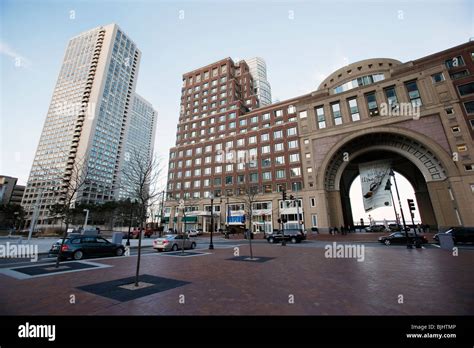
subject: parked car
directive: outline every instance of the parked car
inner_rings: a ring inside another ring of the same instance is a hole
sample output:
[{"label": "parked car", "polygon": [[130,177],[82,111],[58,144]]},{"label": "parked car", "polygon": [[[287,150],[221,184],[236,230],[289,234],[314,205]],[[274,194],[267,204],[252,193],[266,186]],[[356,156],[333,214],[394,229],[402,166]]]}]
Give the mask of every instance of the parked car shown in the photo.
[{"label": "parked car", "polygon": [[197,234],[200,236],[201,235],[203,235],[203,229],[202,228],[198,228],[197,230]]},{"label": "parked car", "polygon": [[[443,233],[445,234],[449,234],[452,236],[454,244],[461,243],[474,243],[474,227],[453,227]],[[434,241],[435,240],[438,244],[439,242],[439,235],[442,233],[438,233],[433,236]]]},{"label": "parked car", "polygon": [[[183,235],[167,235],[163,237],[155,239],[153,242],[153,248],[159,251],[171,251],[169,250],[175,251],[179,250],[183,248]],[[194,249],[196,246],[196,241],[191,240],[187,235],[184,240],[184,249]]]},{"label": "parked car", "polygon": [[190,229],[192,230],[189,230],[186,232],[189,237],[197,237],[198,235],[198,231],[194,229]]},{"label": "parked car", "polygon": [[[382,236],[378,238],[378,241],[385,244],[385,245],[398,244],[407,244],[407,241],[406,234],[402,232],[395,232],[393,233],[392,233],[388,236]],[[416,244],[418,242],[422,244],[428,243],[428,239],[424,236],[416,235],[412,233],[409,233],[408,236],[412,242]]]},{"label": "parked car", "polygon": [[[61,259],[67,259],[71,258],[75,260],[79,260],[85,257],[96,256],[109,256],[111,255],[122,256],[125,250],[123,245],[109,242],[109,241],[101,237],[77,235],[71,235],[66,238],[61,251]],[[58,253],[61,246],[62,239],[58,239],[52,246],[49,252],[49,256],[57,256]]]},{"label": "parked car", "polygon": [[383,225],[371,225],[373,226],[369,226],[365,227],[366,232],[384,232],[386,231],[386,227]]},{"label": "parked car", "polygon": [[284,229],[283,234],[281,230],[274,230],[273,233],[269,234],[267,237],[267,241],[270,243],[278,243],[282,241],[284,239],[285,241],[289,241],[292,243],[299,243],[303,240],[306,239],[305,233],[298,229]]},{"label": "parked car", "polygon": [[390,231],[394,232],[398,231],[402,231],[402,226],[398,224],[393,223],[388,225]]}]

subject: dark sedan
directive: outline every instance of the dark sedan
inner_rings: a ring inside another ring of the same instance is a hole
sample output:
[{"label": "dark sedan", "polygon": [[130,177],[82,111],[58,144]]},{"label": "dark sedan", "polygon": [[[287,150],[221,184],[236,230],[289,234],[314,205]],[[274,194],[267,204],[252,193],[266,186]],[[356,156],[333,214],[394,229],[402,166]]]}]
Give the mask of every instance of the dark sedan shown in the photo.
[{"label": "dark sedan", "polygon": [[[383,236],[378,238],[379,242],[386,244],[384,245],[399,244],[407,244],[407,241],[406,234],[401,232],[395,232],[388,235],[390,236]],[[412,232],[408,234],[410,240],[412,243],[416,243],[418,241],[422,243],[423,244],[428,243],[428,241],[425,236],[418,236],[420,235],[415,236]]]},{"label": "dark sedan", "polygon": [[[112,243],[101,237],[78,235],[80,236],[70,236],[66,238],[64,244],[62,245],[61,256],[62,259],[67,259],[71,258],[75,260],[79,260],[85,257],[100,256],[108,256],[112,255],[121,256],[124,254],[124,245]],[[49,256],[57,256],[58,253],[61,246],[62,239],[60,239],[53,244],[49,252]]]},{"label": "dark sedan", "polygon": [[285,229],[283,233],[285,233],[283,235],[281,230],[273,231],[273,233],[269,234],[267,237],[267,241],[270,243],[280,243],[284,239],[285,241],[289,241],[294,244],[296,243],[300,243],[301,241],[306,239],[305,232],[297,229]]}]

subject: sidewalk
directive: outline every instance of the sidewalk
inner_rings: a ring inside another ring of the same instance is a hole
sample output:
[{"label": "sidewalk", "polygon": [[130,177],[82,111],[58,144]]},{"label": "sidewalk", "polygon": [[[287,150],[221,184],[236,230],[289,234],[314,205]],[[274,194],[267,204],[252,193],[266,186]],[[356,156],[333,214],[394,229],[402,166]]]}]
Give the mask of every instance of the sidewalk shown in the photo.
[{"label": "sidewalk", "polygon": [[[328,257],[324,248],[283,247],[266,243],[255,243],[252,250],[258,262],[245,261],[234,256],[234,249],[217,249],[191,257],[178,257],[168,253],[150,253],[142,256],[140,271],[142,281],[151,284],[148,288],[132,290],[119,287],[132,281],[136,270],[137,256],[105,258],[93,261],[96,266],[82,271],[66,272],[51,275],[19,279],[0,273],[0,314],[7,315],[223,315],[460,315],[473,315],[474,309],[473,285],[474,275],[472,271],[474,252],[461,252],[455,258],[450,252],[439,249],[364,248],[364,260],[360,262],[354,258]],[[239,247],[241,257],[249,257],[249,248],[247,244]],[[81,261],[74,264],[84,265],[91,262]],[[75,296],[75,303],[70,302],[71,293]],[[295,301],[289,302],[289,296]]]},{"label": "sidewalk", "polygon": [[[52,246],[60,237],[32,238],[30,242],[24,237],[13,236],[11,237],[0,237],[0,244],[4,244],[8,243],[13,244],[38,245],[38,254],[47,254]],[[152,246],[154,238],[142,238],[142,247]],[[138,248],[138,239],[130,239],[130,248]],[[125,246],[128,239],[123,239],[121,243]],[[112,238],[105,238],[111,242],[112,242]]]}]

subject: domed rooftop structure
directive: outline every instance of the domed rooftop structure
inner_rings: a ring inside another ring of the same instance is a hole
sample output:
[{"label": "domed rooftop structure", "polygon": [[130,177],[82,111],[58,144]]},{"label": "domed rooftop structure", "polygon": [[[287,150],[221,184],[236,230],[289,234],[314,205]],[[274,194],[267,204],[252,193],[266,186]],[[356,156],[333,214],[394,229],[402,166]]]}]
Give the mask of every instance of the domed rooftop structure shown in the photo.
[{"label": "domed rooftop structure", "polygon": [[332,94],[340,93],[350,89],[380,81],[388,78],[391,74],[391,69],[403,63],[395,59],[383,58],[374,58],[356,62],[341,68],[337,70],[330,75],[319,85],[318,90],[330,89]]}]

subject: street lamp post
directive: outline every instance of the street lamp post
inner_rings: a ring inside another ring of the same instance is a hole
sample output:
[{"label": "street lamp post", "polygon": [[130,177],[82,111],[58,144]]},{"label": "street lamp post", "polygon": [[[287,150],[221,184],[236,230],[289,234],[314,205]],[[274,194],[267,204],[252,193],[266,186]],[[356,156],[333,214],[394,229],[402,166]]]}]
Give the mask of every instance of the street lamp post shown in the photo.
[{"label": "street lamp post", "polygon": [[213,240],[214,222],[214,215],[213,208],[214,196],[211,192],[210,196],[211,202],[211,222],[210,239],[209,250],[213,250],[214,249]]},{"label": "street lamp post", "polygon": [[391,188],[391,182],[390,177],[387,181],[385,188],[385,190],[389,190],[390,191],[390,195],[392,200],[393,208],[394,206],[395,219],[397,226],[398,229],[399,221],[398,214],[396,209],[396,205],[395,203],[393,194]]},{"label": "street lamp post", "polygon": [[130,247],[130,232],[132,224],[133,216],[133,206],[134,202],[132,200],[131,203],[129,219],[129,224],[127,238],[126,246]]},{"label": "street lamp post", "polygon": [[83,209],[83,212],[86,212],[86,214],[83,228],[84,232],[87,228],[87,226],[89,214],[89,209]]},{"label": "street lamp post", "polygon": [[407,241],[407,249],[412,249],[412,246],[410,242],[407,228],[403,210],[401,202],[397,184],[394,171],[392,170],[394,169],[390,169],[390,171],[389,175],[393,177],[396,190],[397,196],[399,203],[400,210],[402,218],[404,230],[405,230],[405,234]]},{"label": "street lamp post", "polygon": [[164,204],[165,192],[163,189],[162,194],[161,206],[160,219],[159,231],[159,235],[160,239],[162,237],[162,233],[164,229],[163,224],[164,216],[163,218],[164,208]]}]

